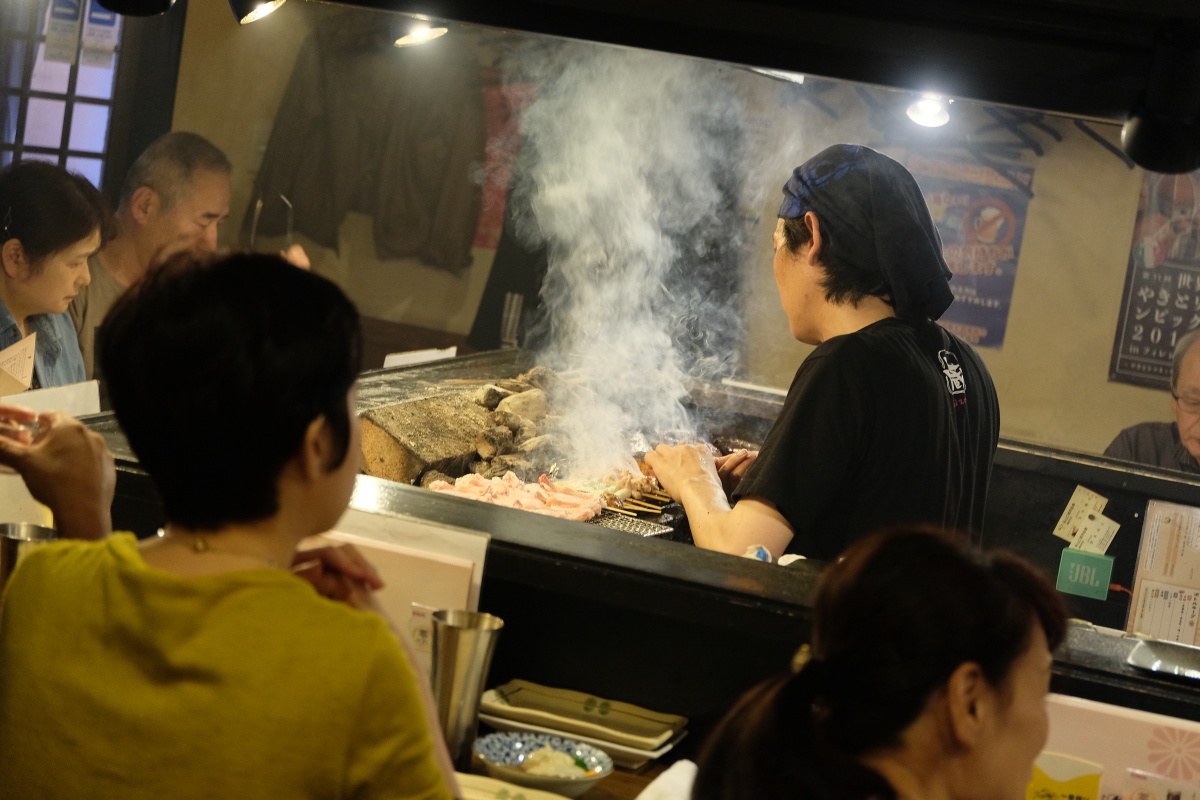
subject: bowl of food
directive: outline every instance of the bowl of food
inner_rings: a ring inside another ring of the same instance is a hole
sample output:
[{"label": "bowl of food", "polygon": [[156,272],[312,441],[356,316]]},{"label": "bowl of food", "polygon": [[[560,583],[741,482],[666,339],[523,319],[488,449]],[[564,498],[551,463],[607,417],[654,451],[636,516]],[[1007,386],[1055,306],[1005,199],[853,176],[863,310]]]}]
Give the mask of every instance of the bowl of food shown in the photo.
[{"label": "bowl of food", "polygon": [[491,777],[522,786],[572,797],[580,796],[613,771],[613,760],[600,749],[578,741],[550,734],[527,732],[499,732],[486,735],[476,740],[473,747],[474,755],[482,761]]}]

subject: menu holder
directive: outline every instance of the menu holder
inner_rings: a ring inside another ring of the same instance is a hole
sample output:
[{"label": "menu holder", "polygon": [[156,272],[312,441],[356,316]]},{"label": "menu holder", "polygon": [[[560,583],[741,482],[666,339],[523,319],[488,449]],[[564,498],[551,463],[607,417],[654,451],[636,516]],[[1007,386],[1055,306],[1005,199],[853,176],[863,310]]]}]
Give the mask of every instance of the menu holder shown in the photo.
[{"label": "menu holder", "polygon": [[1143,526],[1131,607],[1127,621],[1127,633],[1190,646],[1199,645],[1198,624],[1200,620],[1200,508],[1155,500],[1148,503]]}]

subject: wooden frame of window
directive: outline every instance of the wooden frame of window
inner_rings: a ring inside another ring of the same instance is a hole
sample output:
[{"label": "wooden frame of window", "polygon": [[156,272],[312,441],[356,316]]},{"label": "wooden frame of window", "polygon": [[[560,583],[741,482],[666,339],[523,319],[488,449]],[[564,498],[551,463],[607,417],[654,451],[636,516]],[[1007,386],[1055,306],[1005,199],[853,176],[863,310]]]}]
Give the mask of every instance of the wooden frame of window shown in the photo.
[{"label": "wooden frame of window", "polygon": [[[71,64],[65,91],[43,91],[32,87],[38,48],[45,40],[43,25],[49,0],[4,0],[0,9],[0,164],[34,156],[55,161],[62,166],[70,166],[69,159],[101,159],[101,188],[115,206],[125,174],[138,155],[153,140],[171,129],[175,93],[187,6],[186,0],[178,0],[168,13],[149,18],[123,17],[112,90],[105,99],[78,94],[79,63]],[[71,149],[71,126],[78,106],[95,105],[108,108],[108,129],[102,151]],[[56,146],[29,143],[26,132],[30,101],[42,99],[64,103],[61,137]]]}]

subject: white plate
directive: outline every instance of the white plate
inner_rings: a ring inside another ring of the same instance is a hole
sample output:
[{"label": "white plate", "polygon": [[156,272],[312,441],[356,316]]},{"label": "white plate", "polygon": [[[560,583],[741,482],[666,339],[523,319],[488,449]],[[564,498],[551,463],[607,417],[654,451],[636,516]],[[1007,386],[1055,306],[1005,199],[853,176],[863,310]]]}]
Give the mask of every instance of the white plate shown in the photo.
[{"label": "white plate", "polygon": [[1155,640],[1140,640],[1134,647],[1125,661],[1131,666],[1153,672],[1200,680],[1200,648],[1171,642]]},{"label": "white plate", "polygon": [[686,730],[681,731],[665,744],[654,750],[646,750],[638,749],[600,739],[540,726],[524,722],[481,713],[479,719],[498,731],[525,731],[552,734],[572,738],[599,748],[610,756],[616,766],[632,770],[639,769],[649,761],[660,757],[668,752],[686,735]]}]

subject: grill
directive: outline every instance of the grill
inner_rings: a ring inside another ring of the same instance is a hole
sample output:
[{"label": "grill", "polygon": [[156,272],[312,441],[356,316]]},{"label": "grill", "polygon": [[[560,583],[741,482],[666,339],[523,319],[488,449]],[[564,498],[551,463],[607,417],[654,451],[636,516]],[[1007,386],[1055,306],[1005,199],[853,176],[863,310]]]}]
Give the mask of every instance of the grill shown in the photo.
[{"label": "grill", "polygon": [[587,521],[588,523],[645,537],[663,536],[674,533],[674,529],[670,526],[651,522],[645,520],[627,516],[604,508],[599,515]]}]

